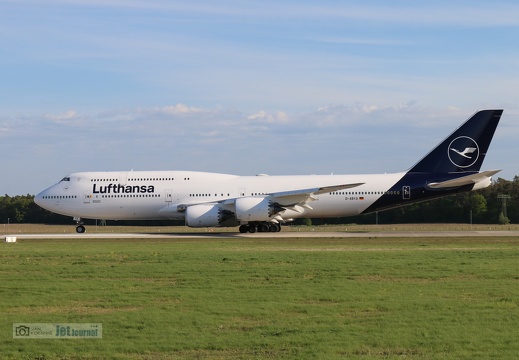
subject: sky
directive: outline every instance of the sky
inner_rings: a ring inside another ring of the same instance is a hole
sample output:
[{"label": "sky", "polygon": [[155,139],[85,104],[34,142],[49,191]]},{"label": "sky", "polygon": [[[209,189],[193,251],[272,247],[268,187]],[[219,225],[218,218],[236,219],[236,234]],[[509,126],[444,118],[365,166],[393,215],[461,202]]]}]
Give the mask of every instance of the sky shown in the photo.
[{"label": "sky", "polygon": [[407,170],[476,111],[493,107],[505,110],[481,170],[504,169],[498,176],[511,181],[519,172],[519,7],[518,1],[365,1],[275,1],[47,0],[0,0],[0,194],[16,195],[35,194],[69,174],[78,171],[189,170],[251,175],[382,173]]}]

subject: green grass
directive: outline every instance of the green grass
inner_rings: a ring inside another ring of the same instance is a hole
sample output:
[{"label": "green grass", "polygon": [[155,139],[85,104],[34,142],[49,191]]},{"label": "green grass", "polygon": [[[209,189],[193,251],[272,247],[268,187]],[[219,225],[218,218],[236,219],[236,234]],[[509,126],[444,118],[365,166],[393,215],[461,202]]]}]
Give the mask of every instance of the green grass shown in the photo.
[{"label": "green grass", "polygon": [[[14,244],[0,244],[0,346],[2,358],[25,359],[163,359],[174,358],[197,359],[464,359],[515,358],[519,352],[519,240],[506,238],[309,239],[93,240],[22,240]],[[103,323],[103,340],[12,339],[12,324],[22,322]]]}]

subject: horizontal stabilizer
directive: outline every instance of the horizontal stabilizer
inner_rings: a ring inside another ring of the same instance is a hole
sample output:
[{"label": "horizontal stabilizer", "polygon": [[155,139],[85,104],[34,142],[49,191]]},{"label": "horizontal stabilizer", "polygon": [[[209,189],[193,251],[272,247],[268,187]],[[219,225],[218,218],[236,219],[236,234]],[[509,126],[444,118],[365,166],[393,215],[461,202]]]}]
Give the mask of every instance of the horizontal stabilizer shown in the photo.
[{"label": "horizontal stabilizer", "polygon": [[429,183],[427,187],[435,189],[450,188],[457,187],[465,185],[472,185],[484,180],[486,180],[497,173],[502,170],[491,170],[460,177],[455,179],[439,182]]}]

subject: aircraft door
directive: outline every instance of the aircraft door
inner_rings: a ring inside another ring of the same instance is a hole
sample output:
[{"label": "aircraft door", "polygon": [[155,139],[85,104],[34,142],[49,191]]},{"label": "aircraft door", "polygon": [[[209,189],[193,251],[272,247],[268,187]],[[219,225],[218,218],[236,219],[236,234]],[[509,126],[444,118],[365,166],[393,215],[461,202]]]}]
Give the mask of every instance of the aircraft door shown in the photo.
[{"label": "aircraft door", "polygon": [[403,186],[402,189],[402,195],[404,200],[410,200],[411,198],[411,191],[410,186]]},{"label": "aircraft door", "polygon": [[84,191],[84,195],[83,199],[85,204],[90,203],[91,198],[90,191],[86,190]]},{"label": "aircraft door", "polygon": [[165,192],[166,192],[165,195],[165,200],[166,202],[171,203],[172,201],[172,190],[170,189],[166,189]]},{"label": "aircraft door", "polygon": [[119,178],[119,184],[124,185],[126,185],[127,181],[128,173],[126,172],[122,173],[120,173]]}]

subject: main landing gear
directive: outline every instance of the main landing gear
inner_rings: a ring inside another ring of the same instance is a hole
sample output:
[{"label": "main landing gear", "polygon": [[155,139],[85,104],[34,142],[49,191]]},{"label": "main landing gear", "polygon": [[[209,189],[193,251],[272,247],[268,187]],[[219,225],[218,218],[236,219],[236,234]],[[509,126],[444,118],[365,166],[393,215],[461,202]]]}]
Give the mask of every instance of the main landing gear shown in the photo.
[{"label": "main landing gear", "polygon": [[248,233],[265,232],[279,232],[281,231],[281,227],[278,223],[268,222],[250,222],[250,223],[242,225],[239,228],[240,233],[245,233],[250,232]]},{"label": "main landing gear", "polygon": [[83,224],[83,222],[81,218],[74,218],[77,224],[76,228],[76,232],[82,234],[83,232],[84,234],[86,230]]}]

